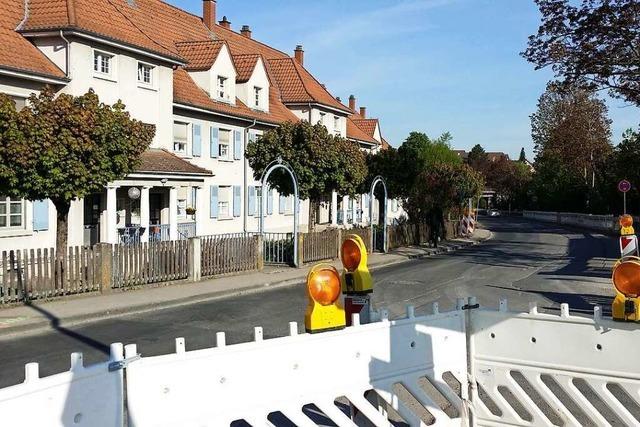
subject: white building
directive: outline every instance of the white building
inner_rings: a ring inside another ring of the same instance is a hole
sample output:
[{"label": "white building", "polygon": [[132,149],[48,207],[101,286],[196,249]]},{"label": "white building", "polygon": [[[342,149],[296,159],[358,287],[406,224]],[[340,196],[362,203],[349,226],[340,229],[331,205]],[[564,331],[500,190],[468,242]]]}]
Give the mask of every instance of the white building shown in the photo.
[{"label": "white building", "polygon": [[[109,184],[103,192],[72,202],[69,221],[69,245],[138,240],[162,239],[257,230],[260,197],[267,197],[265,228],[269,231],[291,231],[293,219],[293,200],[274,191],[263,192],[243,156],[247,142],[286,121],[306,120],[325,124],[330,131],[359,143],[364,150],[376,151],[385,145],[377,120],[367,119],[363,111],[355,113],[355,103],[347,107],[330,94],[304,67],[304,53],[301,46],[296,47],[293,57],[252,39],[248,25],[235,33],[226,17],[216,24],[216,0],[203,0],[203,16],[193,15],[159,0],[6,0],[0,12],[0,92],[10,94],[21,107],[28,96],[51,84],[59,93],[82,95],[92,88],[104,103],[123,102],[133,117],[156,127],[156,135],[138,170],[124,179]],[[53,246],[55,241],[55,207],[49,202],[0,199],[0,250]],[[335,194],[317,213],[318,222],[330,225],[368,223],[367,197],[342,198]],[[308,217],[308,202],[300,205],[300,222],[304,230]],[[392,203],[388,218],[398,215],[397,203]]]}]

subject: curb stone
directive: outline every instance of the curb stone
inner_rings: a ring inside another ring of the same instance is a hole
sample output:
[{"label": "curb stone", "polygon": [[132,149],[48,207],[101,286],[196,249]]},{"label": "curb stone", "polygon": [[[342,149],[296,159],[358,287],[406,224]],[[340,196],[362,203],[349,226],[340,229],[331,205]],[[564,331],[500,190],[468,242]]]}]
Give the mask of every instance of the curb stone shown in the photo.
[{"label": "curb stone", "polygon": [[[216,292],[162,302],[157,302],[118,309],[113,309],[67,317],[61,320],[47,320],[37,321],[22,325],[9,326],[0,326],[0,341],[13,339],[20,335],[21,337],[40,334],[55,329],[67,328],[80,325],[113,318],[145,313],[156,310],[174,308],[232,297],[237,297],[300,284],[304,281],[304,275],[296,278],[255,285],[240,289]],[[406,255],[404,258],[380,262],[370,266],[370,270],[374,271],[386,267],[455,251],[477,245],[493,237],[492,232],[486,239],[458,242],[450,246],[437,248],[433,253]]]}]

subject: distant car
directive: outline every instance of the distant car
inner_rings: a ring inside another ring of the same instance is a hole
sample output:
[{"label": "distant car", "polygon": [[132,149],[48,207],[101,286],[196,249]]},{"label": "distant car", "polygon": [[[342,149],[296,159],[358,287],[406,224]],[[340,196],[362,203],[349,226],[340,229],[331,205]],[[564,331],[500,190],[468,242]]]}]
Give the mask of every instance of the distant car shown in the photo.
[{"label": "distant car", "polygon": [[500,211],[499,211],[495,209],[491,209],[489,210],[488,211],[488,216],[492,217],[496,217],[500,216]]}]

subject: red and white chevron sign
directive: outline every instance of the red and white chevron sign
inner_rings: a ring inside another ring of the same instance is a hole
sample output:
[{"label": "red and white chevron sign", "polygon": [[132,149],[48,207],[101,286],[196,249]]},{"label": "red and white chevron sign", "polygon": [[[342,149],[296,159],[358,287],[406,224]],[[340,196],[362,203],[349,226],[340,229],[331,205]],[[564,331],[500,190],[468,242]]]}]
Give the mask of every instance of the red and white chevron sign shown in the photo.
[{"label": "red and white chevron sign", "polygon": [[632,256],[638,256],[638,245],[637,236],[633,235],[626,236],[620,236],[620,247],[621,257]]}]

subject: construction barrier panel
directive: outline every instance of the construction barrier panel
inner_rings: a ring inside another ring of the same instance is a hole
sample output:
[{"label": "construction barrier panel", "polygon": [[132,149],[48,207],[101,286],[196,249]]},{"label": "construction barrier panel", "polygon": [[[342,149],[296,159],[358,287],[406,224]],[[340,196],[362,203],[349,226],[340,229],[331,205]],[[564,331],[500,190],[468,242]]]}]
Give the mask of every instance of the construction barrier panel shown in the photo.
[{"label": "construction barrier panel", "polygon": [[[291,322],[289,336],[264,340],[262,328],[255,328],[253,342],[226,346],[224,333],[218,333],[216,347],[187,352],[185,341],[179,337],[173,354],[138,358],[135,345],[126,346],[123,360],[122,346],[113,344],[111,361],[84,368],[79,354],[73,354],[71,371],[39,379],[35,365],[27,365],[26,383],[0,390],[0,410],[2,425],[13,426],[259,426],[372,426],[408,425],[465,426],[638,425],[640,421],[640,364],[636,363],[640,345],[640,331],[635,323],[621,323],[602,318],[599,306],[591,318],[571,315],[567,305],[562,305],[560,314],[541,314],[534,305],[528,313],[509,313],[506,300],[500,301],[499,310],[482,310],[473,298],[458,301],[455,310],[441,314],[436,303],[430,315],[415,317],[413,307],[407,307],[406,316],[390,321],[386,310],[371,313],[376,322],[361,326],[356,315],[353,326],[340,331],[312,334],[298,334],[298,325]],[[126,400],[123,391],[123,370],[126,370]],[[126,407],[127,423],[122,418]]]}]

